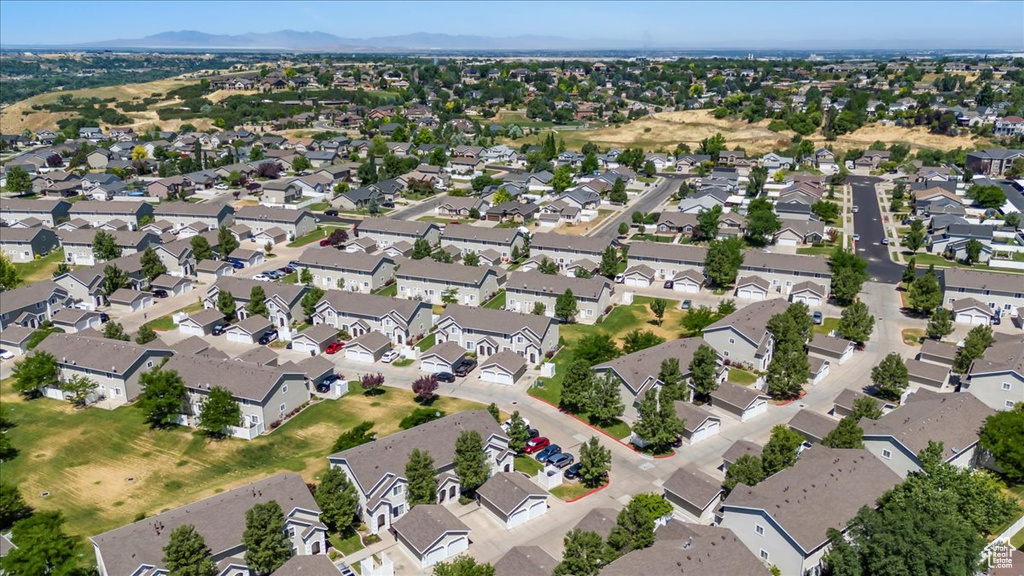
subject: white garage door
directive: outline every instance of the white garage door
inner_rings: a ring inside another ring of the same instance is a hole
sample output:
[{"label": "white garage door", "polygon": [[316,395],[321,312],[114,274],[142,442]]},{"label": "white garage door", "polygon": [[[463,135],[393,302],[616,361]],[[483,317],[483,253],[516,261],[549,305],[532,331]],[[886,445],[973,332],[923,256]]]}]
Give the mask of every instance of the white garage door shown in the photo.
[{"label": "white garage door", "polygon": [[436,373],[448,371],[449,366],[446,366],[444,362],[432,359],[428,359],[421,361],[421,371],[428,373]]},{"label": "white garage door", "polygon": [[650,283],[643,277],[632,276],[626,278],[624,282],[625,286],[644,287],[649,287]]},{"label": "white garage door", "polygon": [[468,538],[464,537],[459,537],[447,545],[447,556],[450,558],[466,551],[468,547]]},{"label": "white garage door", "polygon": [[295,351],[307,354],[312,350],[314,351],[318,351],[316,345],[312,343],[304,341],[293,341],[292,346]]},{"label": "white garage door", "polygon": [[523,508],[524,509],[517,510],[509,519],[507,523],[507,528],[510,529],[514,528],[526,522],[529,518],[529,513],[527,509]]},{"label": "white garage door", "polygon": [[507,385],[511,385],[514,383],[511,375],[503,371],[492,369],[486,369],[481,372],[481,377],[483,381],[487,382]]},{"label": "white garage door", "polygon": [[812,295],[798,295],[793,298],[793,302],[802,302],[812,307],[819,306],[821,302],[820,298]]},{"label": "white garage door", "polygon": [[695,444],[715,435],[718,434],[720,425],[718,422],[711,422],[706,426],[699,430],[695,431],[690,441],[692,445]]},{"label": "white garage door", "polygon": [[673,289],[676,291],[688,293],[698,293],[698,286],[694,284],[686,283],[674,283]]},{"label": "white garage door", "polygon": [[742,419],[744,421],[764,413],[767,411],[767,402],[761,401],[745,413],[745,415]]},{"label": "white garage door", "polygon": [[442,545],[427,552],[424,558],[423,563],[424,566],[429,566],[444,560],[449,556],[447,556],[445,547]]},{"label": "white garage door", "polygon": [[201,327],[195,325],[179,324],[179,330],[182,334],[186,335],[202,337],[205,336]]},{"label": "white garage door", "polygon": [[797,242],[796,239],[790,238],[779,238],[776,245],[783,246],[797,246]]},{"label": "white garage door", "polygon": [[231,331],[226,334],[228,341],[242,343],[252,343],[253,341],[251,337],[247,334],[243,332],[239,331]]},{"label": "white garage door", "polygon": [[738,297],[741,298],[753,300],[763,300],[765,296],[761,292],[745,288],[738,291]]},{"label": "white garage door", "polygon": [[349,349],[345,351],[346,359],[364,363],[374,363],[374,356],[368,351],[357,349]]},{"label": "white garage door", "polygon": [[988,317],[979,314],[965,313],[961,313],[957,315],[956,323],[959,323],[975,325],[987,325],[989,321]]},{"label": "white garage door", "polygon": [[536,518],[546,513],[548,509],[545,501],[540,501],[542,502],[537,502],[532,505],[529,510],[529,518],[532,519]]}]

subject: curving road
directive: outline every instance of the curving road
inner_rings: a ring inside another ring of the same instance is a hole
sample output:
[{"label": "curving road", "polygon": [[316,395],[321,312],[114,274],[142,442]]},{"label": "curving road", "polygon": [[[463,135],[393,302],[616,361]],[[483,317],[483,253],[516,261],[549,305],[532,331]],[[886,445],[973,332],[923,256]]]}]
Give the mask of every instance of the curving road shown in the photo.
[{"label": "curving road", "polygon": [[632,212],[639,211],[646,214],[654,210],[671,195],[676,192],[686,176],[682,175],[672,175],[663,178],[663,182],[654,188],[645,191],[635,203],[627,206],[619,215],[602,224],[600,228],[590,233],[591,236],[616,238],[618,234],[618,227],[621,222],[632,223]]},{"label": "curving road", "polygon": [[887,236],[882,221],[882,216],[875,186],[881,179],[869,176],[849,176],[847,181],[851,184],[853,201],[858,208],[858,212],[854,214],[854,231],[861,239],[855,243],[856,252],[869,263],[867,269],[872,281],[890,284],[896,284],[901,280],[904,267],[891,261],[888,247],[880,243]]}]

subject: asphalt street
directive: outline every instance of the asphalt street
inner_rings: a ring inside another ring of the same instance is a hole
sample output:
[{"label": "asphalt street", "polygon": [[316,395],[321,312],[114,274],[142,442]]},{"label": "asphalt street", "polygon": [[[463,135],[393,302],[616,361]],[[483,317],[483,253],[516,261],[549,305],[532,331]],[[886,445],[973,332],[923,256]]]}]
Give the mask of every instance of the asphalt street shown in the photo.
[{"label": "asphalt street", "polygon": [[590,235],[596,237],[615,238],[618,234],[618,227],[621,222],[632,223],[631,217],[633,212],[638,211],[645,213],[651,212],[655,209],[678,189],[685,177],[679,176],[664,177],[663,182],[651,190],[644,192],[637,202],[624,210],[616,217],[611,219]]},{"label": "asphalt street", "polygon": [[859,241],[855,241],[855,248],[858,254],[868,262],[867,270],[872,281],[892,284],[896,284],[901,280],[904,267],[891,261],[888,247],[880,243],[886,236],[875,186],[881,179],[868,176],[848,176],[852,189],[853,202],[859,209],[854,215],[854,232],[859,235]]}]

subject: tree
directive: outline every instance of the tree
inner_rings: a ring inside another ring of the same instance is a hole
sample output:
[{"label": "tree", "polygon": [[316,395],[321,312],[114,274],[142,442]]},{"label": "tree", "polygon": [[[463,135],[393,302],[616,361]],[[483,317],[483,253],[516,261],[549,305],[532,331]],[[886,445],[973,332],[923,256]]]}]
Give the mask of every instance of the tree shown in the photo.
[{"label": "tree", "polygon": [[836,221],[840,214],[839,206],[835,203],[824,200],[820,200],[812,205],[811,209],[813,213],[819,217],[822,221],[830,223]]},{"label": "tree", "polygon": [[212,259],[214,255],[208,240],[203,236],[197,235],[190,238],[190,244],[196,262]]},{"label": "tree", "polygon": [[658,321],[658,325],[661,326],[667,306],[667,300],[660,298],[656,298],[651,301],[650,306],[651,312],[654,314]]},{"label": "tree", "polygon": [[266,295],[262,286],[253,286],[250,292],[250,296],[245,308],[248,315],[253,316],[257,315],[266,317],[269,315],[266,300]]},{"label": "tree", "polygon": [[694,353],[688,368],[691,374],[691,378],[696,395],[705,399],[718,388],[717,375],[717,354],[713,348],[706,344],[701,344]]},{"label": "tree", "polygon": [[586,360],[578,358],[569,365],[562,384],[562,391],[559,401],[559,407],[568,412],[576,414],[584,412],[588,407],[594,387],[594,374],[591,369],[591,364]]},{"label": "tree", "polygon": [[662,495],[641,493],[633,496],[627,506],[621,510],[616,519],[616,524],[609,535],[608,544],[620,554],[648,547],[654,543],[654,532],[656,520],[672,513],[672,506]]},{"label": "tree", "polygon": [[24,194],[32,191],[31,177],[28,172],[23,168],[19,166],[13,166],[7,171],[6,180],[6,187],[7,191],[17,194]]},{"label": "tree", "polygon": [[909,287],[916,277],[916,257],[911,257],[908,261],[903,273],[901,280],[902,285],[905,290]]},{"label": "tree", "polygon": [[602,333],[590,333],[576,342],[575,358],[586,362],[588,366],[592,366],[609,361],[619,356],[619,350],[609,335]]},{"label": "tree", "polygon": [[119,322],[110,321],[104,324],[102,333],[104,338],[121,341],[130,341],[130,336],[124,331],[123,327]]},{"label": "tree", "polygon": [[172,531],[168,543],[163,550],[164,554],[163,561],[169,572],[169,576],[213,576],[217,573],[216,566],[212,558],[212,554],[203,537],[191,523],[180,526]]},{"label": "tree", "polygon": [[199,415],[199,428],[211,437],[223,437],[227,428],[234,426],[238,426],[241,420],[241,414],[239,406],[231,392],[221,386],[214,386],[209,392],[208,396],[202,404]]},{"label": "tree", "polygon": [[926,332],[927,337],[937,340],[941,340],[944,337],[954,332],[954,328],[951,311],[945,308],[938,308],[933,313],[927,325]]},{"label": "tree", "polygon": [[692,308],[684,314],[680,321],[681,326],[683,327],[687,334],[692,335],[701,332],[703,329],[717,321],[721,316],[709,307],[701,305],[696,308]]},{"label": "tree", "polygon": [[313,274],[308,267],[303,267],[300,273],[300,282],[305,285],[311,285],[314,280]]},{"label": "tree", "polygon": [[119,289],[124,288],[130,285],[130,279],[127,273],[121,269],[115,264],[109,264],[104,267],[103,278],[100,284],[100,292],[105,298],[108,297]]},{"label": "tree", "polygon": [[589,440],[580,446],[580,461],[579,476],[583,484],[591,489],[601,484],[609,472],[611,464],[611,451],[602,445],[596,436],[592,436]]},{"label": "tree", "polygon": [[562,319],[564,322],[571,323],[574,321],[578,311],[577,301],[571,290],[567,288],[564,293],[560,295],[556,298],[555,309],[555,315]]},{"label": "tree", "polygon": [[748,178],[748,182],[746,190],[748,196],[757,196],[763,193],[765,184],[768,176],[768,171],[767,167],[761,166],[756,166],[749,171]]},{"label": "tree", "polygon": [[964,344],[957,352],[954,361],[953,370],[958,373],[965,374],[969,369],[972,363],[983,356],[986,349],[994,343],[993,333],[991,327],[987,326],[974,326],[970,331],[964,340]]},{"label": "tree", "polygon": [[315,286],[308,289],[301,299],[301,304],[304,313],[307,318],[312,318],[317,306],[324,294],[324,290]]},{"label": "tree", "polygon": [[763,450],[761,459],[765,477],[770,476],[795,464],[799,448],[803,441],[803,436],[786,425],[781,424],[773,427],[770,438]]},{"label": "tree", "polygon": [[542,274],[552,275],[556,275],[558,272],[558,267],[556,263],[550,260],[546,257],[542,257],[541,261],[537,267],[537,271]]},{"label": "tree", "polygon": [[[144,323],[139,329],[135,339],[136,344],[145,344],[153,341],[157,339],[157,335],[155,331]],[[109,325],[114,322],[108,322]]]},{"label": "tree", "polygon": [[[1004,218],[1004,225],[1005,225],[1014,229],[1019,229],[1021,226],[1022,218],[1020,212],[1011,212],[1006,214]],[[1024,166],[1024,158],[1018,158],[1015,162],[1019,162]],[[1021,176],[1024,177],[1024,174]]]},{"label": "tree", "polygon": [[433,569],[433,576],[494,576],[495,570],[491,564],[485,563],[479,563],[472,557],[465,555],[460,555],[450,561],[444,561],[434,564]]},{"label": "tree", "polygon": [[671,444],[678,440],[684,429],[684,423],[676,414],[671,401],[660,402],[658,389],[650,389],[638,407],[639,419],[634,428],[635,435],[642,440],[645,445],[651,447],[654,452],[667,452]]},{"label": "tree", "polygon": [[861,344],[868,340],[873,331],[875,320],[871,314],[866,304],[859,300],[852,303],[844,309],[841,315],[837,330],[840,336],[847,339],[855,342]]},{"label": "tree", "polygon": [[709,209],[702,209],[698,212],[697,219],[697,225],[694,234],[694,239],[700,241],[711,241],[717,237],[720,225],[720,218],[723,211],[721,205],[716,205]]},{"label": "tree", "polygon": [[664,343],[665,339],[648,330],[641,330],[638,328],[627,333],[623,339],[623,352],[629,354]]},{"label": "tree", "polygon": [[568,532],[564,538],[564,544],[565,550],[562,561],[557,564],[553,572],[553,576],[598,576],[600,569],[616,557],[614,552],[610,551],[596,532],[573,529]]},{"label": "tree", "polygon": [[970,265],[978,262],[982,251],[984,247],[979,240],[971,238],[967,243],[965,247],[966,256],[965,263]]},{"label": "tree", "polygon": [[439,386],[437,377],[433,374],[427,374],[420,377],[413,381],[412,386],[412,390],[420,401],[426,402],[433,398]]},{"label": "tree", "polygon": [[493,402],[487,406],[487,410],[497,423],[501,423],[500,412],[496,404]]},{"label": "tree", "polygon": [[871,370],[871,378],[880,396],[889,399],[898,399],[909,384],[909,378],[908,371],[899,353],[893,352],[884,357],[882,361]]},{"label": "tree", "polygon": [[267,576],[282,566],[292,555],[292,550],[288,535],[285,529],[285,520],[283,511],[278,502],[272,500],[267,502],[254,504],[246,513],[246,524],[242,536],[245,552],[244,559],[249,568],[258,576]]},{"label": "tree", "polygon": [[478,267],[480,263],[479,255],[475,252],[469,252],[464,254],[462,260],[463,265],[468,266],[474,267]]},{"label": "tree", "polygon": [[613,203],[624,204],[628,201],[628,196],[625,183],[621,178],[617,178],[609,193],[609,201]]},{"label": "tree", "polygon": [[0,483],[0,530],[6,531],[17,521],[31,514],[31,509],[25,502],[16,486],[11,485],[4,483]]},{"label": "tree", "polygon": [[22,279],[18,270],[5,253],[0,253],[0,291],[9,290],[14,289],[22,283]]},{"label": "tree", "polygon": [[920,220],[916,219],[912,221],[911,228],[903,239],[903,244],[912,254],[917,252],[924,244],[926,233]]},{"label": "tree", "polygon": [[988,417],[983,426],[980,433],[980,443],[983,448],[992,454],[1000,470],[1012,481],[1018,483],[1024,480],[1024,426],[1024,403],[1018,402],[1012,410],[1002,411]]},{"label": "tree", "polygon": [[311,168],[311,163],[306,157],[299,155],[294,159],[292,163],[292,167],[295,172],[301,172],[307,170]]},{"label": "tree", "polygon": [[486,482],[489,476],[489,466],[483,440],[479,433],[474,430],[463,430],[456,439],[454,458],[454,469],[460,480],[462,491],[471,494]]},{"label": "tree", "polygon": [[328,235],[327,239],[330,245],[334,247],[339,247],[349,240],[349,236],[346,230],[340,228],[336,228]]},{"label": "tree", "polygon": [[160,275],[167,273],[167,269],[152,247],[147,247],[143,253],[140,262],[143,276],[151,282]]},{"label": "tree", "polygon": [[119,258],[122,254],[122,248],[118,245],[115,237],[110,233],[104,230],[100,230],[96,232],[93,240],[92,249],[94,257],[98,260],[103,261]]},{"label": "tree", "polygon": [[867,262],[852,251],[839,246],[833,252],[830,257],[829,264],[832,273],[831,286],[830,290],[834,299],[843,307],[852,303],[861,290],[864,282],[868,279]]},{"label": "tree", "polygon": [[926,274],[916,277],[909,287],[907,297],[911,308],[922,314],[928,314],[939,306],[942,302],[943,292],[934,272],[929,270]]},{"label": "tree", "polygon": [[184,382],[177,372],[172,370],[166,371],[156,367],[140,376],[142,391],[137,400],[136,405],[144,412],[147,423],[154,428],[166,427],[177,423],[178,415],[182,413],[187,397]]},{"label": "tree", "polygon": [[623,413],[624,407],[620,393],[620,383],[618,378],[609,371],[602,376],[593,378],[591,393],[587,403],[590,421],[600,424],[611,424]]},{"label": "tree", "polygon": [[726,239],[712,241],[708,248],[704,268],[704,273],[714,286],[724,288],[729,286],[735,282],[739,269],[743,262],[742,241],[738,238],[728,238]]},{"label": "tree", "polygon": [[236,308],[236,302],[234,297],[229,290],[219,290],[216,303],[218,311],[219,311],[223,314],[225,318],[230,319],[235,316]]},{"label": "tree", "polygon": [[368,374],[370,373],[362,375],[361,380],[361,385],[367,395],[373,396],[382,393],[382,387],[385,380],[383,375],[379,373],[375,374]]},{"label": "tree", "polygon": [[774,210],[773,204],[765,197],[758,197],[752,201],[748,207],[746,222],[745,236],[750,243],[759,246],[765,245],[782,227],[781,221]]},{"label": "tree", "polygon": [[33,397],[39,394],[42,388],[57,383],[59,374],[59,369],[55,357],[48,352],[38,350],[15,363],[12,373],[15,379],[13,388],[26,397]]},{"label": "tree", "polygon": [[421,504],[432,504],[436,502],[437,483],[435,462],[429,453],[416,448],[412,450],[405,467],[405,476],[408,483],[406,500],[411,507]]},{"label": "tree", "polygon": [[339,468],[329,467],[322,476],[314,494],[314,499],[320,508],[320,520],[331,530],[337,532],[343,531],[351,526],[356,520],[359,508],[359,498],[355,486]]},{"label": "tree", "polygon": [[599,268],[599,273],[607,278],[614,278],[618,270],[619,260],[619,256],[615,248],[611,246],[607,246],[603,252]]},{"label": "tree", "polygon": [[661,401],[666,401],[671,402],[676,400],[689,401],[689,390],[685,383],[681,372],[678,358],[670,357],[662,360],[659,368],[658,379],[661,383]]},{"label": "tree", "polygon": [[849,416],[840,420],[839,424],[825,436],[822,442],[823,445],[831,448],[846,448],[850,449],[863,448],[863,431],[859,426],[857,420]]},{"label": "tree", "polygon": [[620,222],[617,229],[617,233],[619,237],[625,237],[629,233],[630,227],[627,222]]},{"label": "tree", "polygon": [[792,344],[780,345],[777,338],[776,347],[769,365],[766,380],[768,392],[775,398],[794,398],[799,396],[804,385],[810,377],[809,363],[802,342],[800,345]]},{"label": "tree", "polygon": [[571,167],[568,165],[562,165],[557,167],[554,171],[551,183],[554,193],[559,194],[572,186],[573,180]]},{"label": "tree", "polygon": [[429,242],[424,238],[419,238],[415,240],[411,257],[414,260],[420,260],[431,255],[432,249]]},{"label": "tree", "polygon": [[999,186],[991,185],[987,186],[978,184],[974,184],[967,190],[966,197],[974,201],[974,203],[984,208],[993,210],[1001,208],[1007,200],[1005,194]]},{"label": "tree", "polygon": [[222,258],[226,260],[231,253],[239,247],[239,241],[229,229],[224,227],[221,227],[218,232],[218,242],[219,252]]},{"label": "tree", "polygon": [[543,302],[535,301],[530,314],[535,315],[541,316],[546,314],[546,306]]},{"label": "tree", "polygon": [[879,419],[883,414],[878,401],[871,397],[867,396],[858,397],[854,402],[850,416],[856,423],[865,418],[873,420]]},{"label": "tree", "polygon": [[750,487],[754,486],[766,478],[764,468],[760,457],[749,454],[745,454],[740,457],[726,469],[725,478],[723,485],[727,495],[734,489],[737,484],[743,484]]},{"label": "tree", "polygon": [[526,443],[530,438],[529,429],[524,420],[520,415],[518,411],[514,411],[510,418],[510,423],[508,427],[509,447],[516,452],[522,452]]}]

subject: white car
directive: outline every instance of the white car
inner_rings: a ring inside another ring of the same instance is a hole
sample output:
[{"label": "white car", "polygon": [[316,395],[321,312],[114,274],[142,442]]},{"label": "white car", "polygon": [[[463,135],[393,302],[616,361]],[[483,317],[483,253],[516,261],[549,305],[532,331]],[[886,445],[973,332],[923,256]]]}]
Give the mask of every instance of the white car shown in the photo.
[{"label": "white car", "polygon": [[14,358],[14,354],[10,351],[5,349],[0,349],[0,360],[10,360]]},{"label": "white car", "polygon": [[[501,429],[507,433],[510,430],[512,422],[511,418],[504,422]],[[530,427],[530,420],[525,418],[521,418],[528,430]]]},{"label": "white car", "polygon": [[398,359],[400,355],[398,351],[393,350],[389,350],[382,356],[381,361],[385,363],[390,363]]},{"label": "white car", "polygon": [[259,273],[253,277],[253,280],[267,282],[267,281],[271,281],[273,279],[271,277],[264,273]]},{"label": "white car", "polygon": [[215,189],[220,190],[228,190],[228,186],[225,184],[218,184],[214,186]]}]

